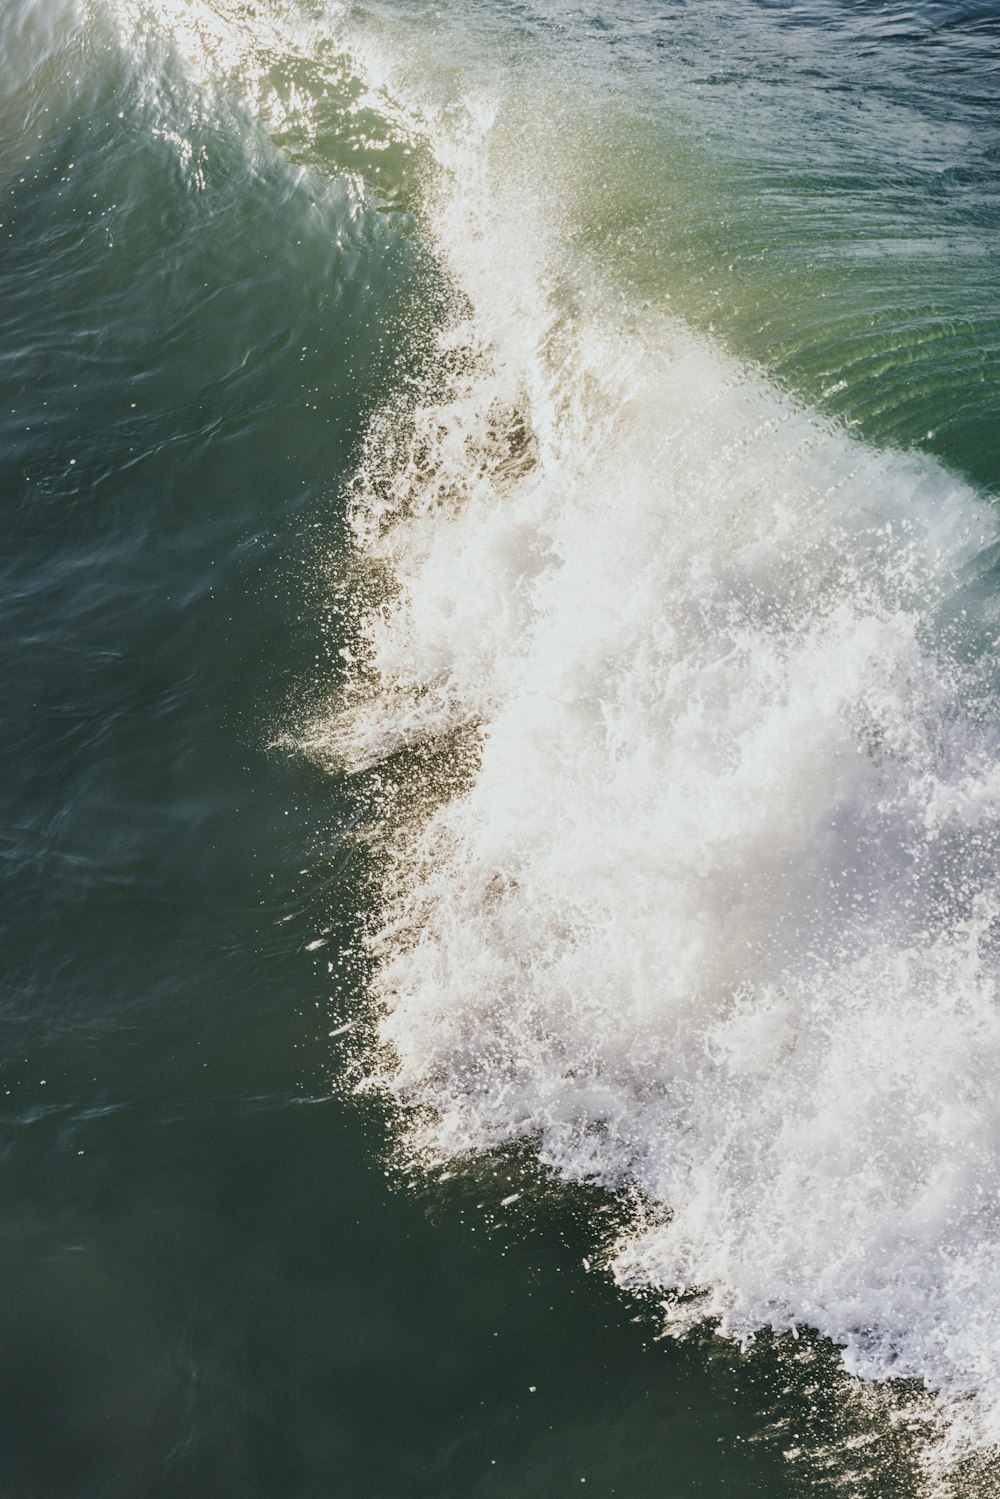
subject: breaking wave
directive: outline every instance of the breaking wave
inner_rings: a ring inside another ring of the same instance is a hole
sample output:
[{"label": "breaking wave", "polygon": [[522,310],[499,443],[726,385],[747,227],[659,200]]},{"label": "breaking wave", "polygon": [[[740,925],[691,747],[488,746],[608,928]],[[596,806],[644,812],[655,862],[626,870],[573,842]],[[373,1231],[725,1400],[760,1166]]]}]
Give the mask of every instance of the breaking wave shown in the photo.
[{"label": "breaking wave", "polygon": [[607,1261],[624,1287],[656,1290],[670,1331],[709,1317],[731,1338],[809,1326],[837,1343],[847,1370],[871,1380],[909,1378],[939,1392],[950,1414],[938,1466],[1000,1438],[1000,1383],[995,1310],[1000,1304],[998,935],[1000,740],[981,586],[997,537],[993,514],[975,492],[929,457],[872,450],[654,306],[634,302],[559,236],[560,219],[498,109],[480,100],[422,119],[439,166],[426,217],[455,294],[417,395],[391,405],[374,424],[356,484],[353,534],[366,574],[351,681],[339,713],[310,731],[313,751],[408,782],[407,810],[387,834],[381,906],[370,937],[381,1044],[376,1083],[403,1107],[408,1150],[427,1167],[523,1140],[561,1177],[598,1184],[639,1204]]}]

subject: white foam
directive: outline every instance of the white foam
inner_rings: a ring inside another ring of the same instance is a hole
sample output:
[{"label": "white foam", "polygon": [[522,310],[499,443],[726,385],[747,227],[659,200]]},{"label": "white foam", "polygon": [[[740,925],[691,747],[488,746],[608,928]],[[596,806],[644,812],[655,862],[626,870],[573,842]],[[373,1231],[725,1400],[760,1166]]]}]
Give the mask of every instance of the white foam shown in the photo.
[{"label": "white foam", "polygon": [[440,253],[467,302],[441,340],[442,388],[407,420],[391,413],[373,430],[354,517],[359,551],[393,579],[362,625],[364,663],[349,710],[325,732],[349,763],[365,767],[410,744],[476,724],[482,748],[473,780],[398,835],[388,860],[374,999],[383,1010],[380,1085],[410,1111],[409,1146],[428,1163],[526,1138],[562,1176],[639,1190],[649,1207],[617,1245],[612,1268],[624,1285],[702,1289],[700,1299],[665,1299],[674,1326],[712,1314],[732,1336],[808,1323],[842,1344],[847,1367],[870,1378],[911,1375],[954,1397],[974,1395],[977,1441],[1000,1438],[1000,1276],[997,949],[999,738],[992,698],[951,648],[941,615],[997,533],[990,512],[965,485],[927,458],[875,452],[830,427],[653,309],[633,309],[570,259],[557,212],[536,186],[546,166],[520,160],[502,114],[482,106],[427,118],[442,172],[431,216]]}]

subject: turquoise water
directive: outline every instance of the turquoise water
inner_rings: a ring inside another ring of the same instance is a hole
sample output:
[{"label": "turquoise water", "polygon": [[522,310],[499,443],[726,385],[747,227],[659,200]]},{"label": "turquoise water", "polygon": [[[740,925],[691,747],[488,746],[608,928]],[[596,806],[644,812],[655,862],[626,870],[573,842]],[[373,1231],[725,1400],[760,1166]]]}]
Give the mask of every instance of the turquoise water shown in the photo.
[{"label": "turquoise water", "polygon": [[10,0],[0,15],[1,317],[4,956],[1,1487],[4,1495],[427,1496],[606,1494],[990,1494],[997,1437],[996,853],[995,497],[1000,486],[999,23],[986,4],[661,5],[261,5]]}]

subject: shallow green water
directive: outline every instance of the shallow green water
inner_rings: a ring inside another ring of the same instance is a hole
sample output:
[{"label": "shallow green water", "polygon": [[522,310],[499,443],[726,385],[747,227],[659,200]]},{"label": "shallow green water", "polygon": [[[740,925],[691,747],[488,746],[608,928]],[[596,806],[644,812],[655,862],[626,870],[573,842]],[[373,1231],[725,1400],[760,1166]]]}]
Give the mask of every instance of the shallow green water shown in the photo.
[{"label": "shallow green water", "polygon": [[[472,1166],[458,1181],[410,1185],[388,1174],[394,1136],[378,1099],[359,1102],[338,1088],[362,994],[334,972],[372,897],[363,850],[348,832],[364,809],[346,776],[330,775],[287,746],[303,715],[335,690],[348,631],[330,570],[348,578],[345,493],[370,420],[426,358],[427,337],[445,319],[445,275],[425,223],[429,147],[383,116],[346,62],[339,43],[297,50],[241,9],[240,26],[265,40],[253,67],[232,64],[198,8],[43,7],[12,0],[0,19],[3,216],[0,232],[3,985],[0,1486],[5,1497],[779,1495],[811,1491],[824,1464],[787,1460],[834,1443],[829,1477],[864,1481],[839,1441],[867,1427],[830,1373],[788,1366],[766,1349],[748,1360],[707,1332],[683,1343],[657,1341],[655,1316],[587,1271],[605,1203],[594,1192],[521,1181],[526,1166]],[[963,264],[942,227],[899,318],[884,310],[896,282],[853,265],[837,285],[858,285],[842,327],[805,339],[802,313],[837,258],[800,255],[781,203],[761,208],[759,178],[725,148],[704,171],[661,186],[663,120],[650,135],[595,128],[595,152],[633,151],[622,194],[579,230],[575,251],[640,294],[664,254],[678,264],[672,296],[696,329],[718,324],[719,237],[739,244],[724,341],[809,400],[855,358],[899,367],[912,350],[930,385],[904,382],[883,404],[868,377],[827,399],[873,441],[923,447],[988,492],[997,484],[995,223],[989,216]],[[489,67],[481,36],[510,34],[510,56],[566,19],[470,7],[468,54]],[[914,1491],[901,1440],[892,1438],[876,1491]],[[360,16],[369,36],[396,24],[391,6]],[[763,190],[772,199],[792,190],[780,162]],[[966,199],[947,210],[973,243]],[[778,225],[765,248],[742,222]],[[620,128],[629,76],[612,91]]]}]

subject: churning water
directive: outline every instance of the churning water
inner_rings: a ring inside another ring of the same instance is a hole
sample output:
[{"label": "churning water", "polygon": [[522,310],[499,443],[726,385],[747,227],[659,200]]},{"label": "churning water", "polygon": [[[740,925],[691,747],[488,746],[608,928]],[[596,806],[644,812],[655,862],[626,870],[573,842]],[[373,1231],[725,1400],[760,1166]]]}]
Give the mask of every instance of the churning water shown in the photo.
[{"label": "churning water", "polygon": [[[991,1493],[1000,1432],[1000,804],[995,497],[1000,486],[1000,21],[986,4],[629,4],[282,5],[98,0],[59,13],[18,2],[5,13],[4,168],[12,187],[4,286],[55,298],[62,317],[11,303],[9,454],[32,504],[45,479],[27,420],[68,423],[82,383],[115,415],[113,443],[80,437],[91,477],[71,522],[87,532],[31,607],[66,590],[83,618],[108,618],[110,566],[121,611],[164,613],[132,590],[144,535],[179,506],[206,613],[221,572],[267,527],[267,486],[288,496],[274,533],[295,534],[308,585],[272,577],[282,644],[252,626],[257,604],[227,607],[229,654],[249,664],[237,716],[212,725],[213,738],[280,744],[268,773],[305,777],[305,879],[327,858],[329,801],[355,874],[316,882],[313,949],[332,984],[339,1061],[314,1037],[314,1063],[378,1103],[409,1178],[517,1181],[492,1196],[542,1223],[570,1182],[587,1265],[618,1283],[622,1307],[694,1346],[709,1328],[761,1360],[780,1350],[799,1414],[761,1413],[792,1463],[783,1482],[869,1493]],[[154,506],[132,467],[174,442],[198,455],[197,500],[177,463],[171,494]],[[495,1472],[449,1479],[350,1479],[344,1494],[503,1492]],[[167,814],[195,818],[184,867],[231,835],[184,781]],[[602,1491],[688,1493],[664,1448],[644,1480],[609,1462]],[[199,761],[201,684],[177,723],[174,764]],[[557,1494],[571,1479],[540,1462],[520,1470],[510,1493]],[[107,715],[86,740],[87,776],[114,760]],[[253,672],[287,678],[279,705],[254,712]],[[226,654],[189,644],[223,700]],[[73,336],[76,382],[57,375]],[[128,363],[138,338],[152,350],[141,370]]]}]

